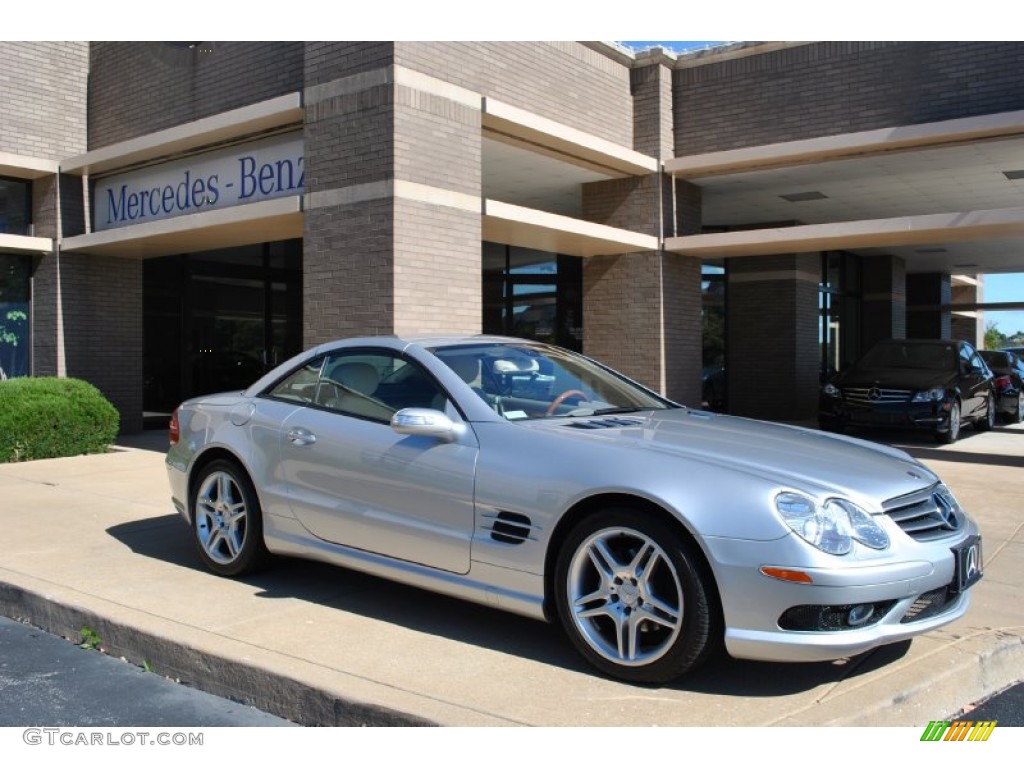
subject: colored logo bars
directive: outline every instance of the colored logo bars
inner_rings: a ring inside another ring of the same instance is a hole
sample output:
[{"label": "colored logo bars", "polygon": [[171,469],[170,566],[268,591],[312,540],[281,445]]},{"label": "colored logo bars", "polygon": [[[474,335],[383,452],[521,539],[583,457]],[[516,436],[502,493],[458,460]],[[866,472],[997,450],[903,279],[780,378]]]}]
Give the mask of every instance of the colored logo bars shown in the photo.
[{"label": "colored logo bars", "polygon": [[956,721],[952,722],[946,721],[931,721],[925,729],[920,741],[987,741],[998,721]]}]

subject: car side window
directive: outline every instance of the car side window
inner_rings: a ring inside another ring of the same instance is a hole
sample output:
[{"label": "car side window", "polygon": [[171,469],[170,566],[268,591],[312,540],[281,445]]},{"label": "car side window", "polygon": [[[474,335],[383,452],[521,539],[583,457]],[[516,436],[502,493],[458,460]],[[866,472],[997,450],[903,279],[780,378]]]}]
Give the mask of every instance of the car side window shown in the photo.
[{"label": "car side window", "polygon": [[390,350],[348,350],[329,355],[324,361],[314,399],[316,405],[350,416],[388,423],[398,410],[411,407],[445,409],[447,399],[443,390],[419,365]]},{"label": "car side window", "polygon": [[323,360],[319,359],[303,366],[280,382],[265,394],[271,397],[308,405],[314,402],[318,381]]}]

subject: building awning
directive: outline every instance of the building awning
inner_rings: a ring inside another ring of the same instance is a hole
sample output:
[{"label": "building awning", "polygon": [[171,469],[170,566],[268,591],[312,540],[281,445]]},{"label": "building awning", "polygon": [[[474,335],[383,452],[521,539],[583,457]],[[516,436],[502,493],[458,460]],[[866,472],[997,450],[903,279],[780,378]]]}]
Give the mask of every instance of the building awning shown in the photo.
[{"label": "building awning", "polygon": [[483,200],[482,234],[484,240],[499,243],[582,257],[656,250],[660,246],[656,237],[493,200]]},{"label": "building awning", "polygon": [[302,197],[293,196],[123,227],[67,238],[61,242],[61,251],[68,252],[141,259],[303,237]]},{"label": "building awning", "polygon": [[687,179],[697,179],[713,176],[875,155],[895,151],[925,148],[1022,135],[1024,131],[1024,111],[1014,111],[929,123],[900,126],[786,142],[676,157],[665,161],[665,172]]},{"label": "building awning", "polygon": [[49,238],[23,236],[0,233],[0,253],[9,253],[30,255],[45,254],[53,252],[53,240]]},{"label": "building awning", "polygon": [[151,162],[240,138],[288,126],[301,124],[303,113],[301,93],[295,92],[268,100],[211,116],[98,149],[61,161],[60,168],[63,173],[94,174]]},{"label": "building awning", "polygon": [[1001,209],[957,212],[786,227],[754,229],[666,238],[665,251],[708,259],[835,250],[844,250],[976,241],[1024,235],[1024,208]]},{"label": "building awning", "polygon": [[58,163],[54,161],[0,152],[0,176],[4,176],[28,180],[40,178],[58,173]]},{"label": "building awning", "polygon": [[658,171],[661,163],[657,159],[598,137],[490,98],[484,97],[482,122],[486,137],[525,147],[541,153],[553,153],[557,158],[618,177],[647,175]]}]

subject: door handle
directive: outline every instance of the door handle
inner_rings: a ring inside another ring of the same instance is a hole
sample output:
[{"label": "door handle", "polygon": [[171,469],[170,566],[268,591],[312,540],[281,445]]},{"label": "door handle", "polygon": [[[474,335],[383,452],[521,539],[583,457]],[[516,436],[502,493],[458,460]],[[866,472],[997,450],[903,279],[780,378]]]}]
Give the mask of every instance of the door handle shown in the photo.
[{"label": "door handle", "polygon": [[290,442],[297,446],[313,445],[316,441],[316,435],[309,431],[303,428],[298,427],[290,430],[286,436]]}]

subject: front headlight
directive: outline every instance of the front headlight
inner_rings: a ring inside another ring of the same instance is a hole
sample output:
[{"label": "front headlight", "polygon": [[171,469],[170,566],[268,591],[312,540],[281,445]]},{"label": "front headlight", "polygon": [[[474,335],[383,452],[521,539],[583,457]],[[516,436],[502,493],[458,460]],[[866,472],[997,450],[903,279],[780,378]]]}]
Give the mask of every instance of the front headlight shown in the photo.
[{"label": "front headlight", "polygon": [[852,550],[853,540],[874,549],[886,549],[889,544],[888,536],[869,514],[848,499],[829,498],[822,505],[804,495],[785,491],[777,496],[775,502],[777,511],[788,526],[803,539],[822,551],[834,555],[845,555]]},{"label": "front headlight", "polygon": [[826,383],[822,390],[823,394],[828,397],[832,397],[836,398],[840,397],[840,391],[838,387],[831,383]]},{"label": "front headlight", "polygon": [[942,388],[933,388],[928,390],[918,392],[912,397],[912,402],[937,402],[943,400],[945,395],[945,390]]}]

